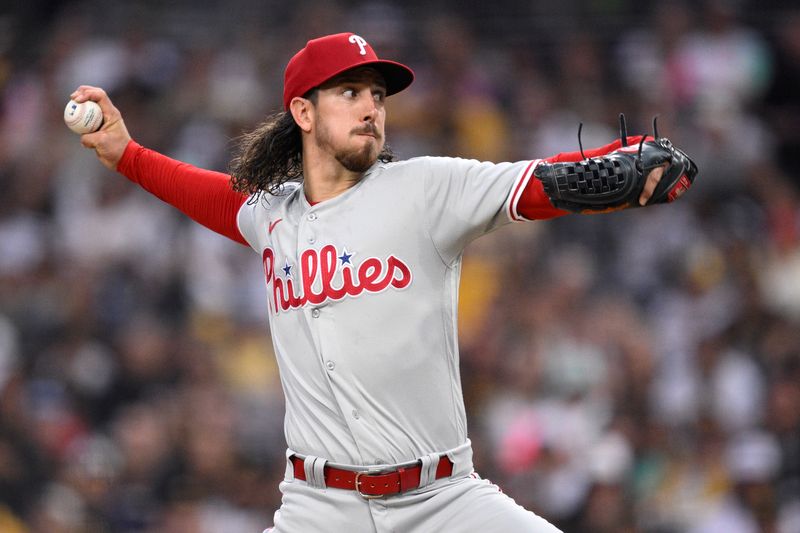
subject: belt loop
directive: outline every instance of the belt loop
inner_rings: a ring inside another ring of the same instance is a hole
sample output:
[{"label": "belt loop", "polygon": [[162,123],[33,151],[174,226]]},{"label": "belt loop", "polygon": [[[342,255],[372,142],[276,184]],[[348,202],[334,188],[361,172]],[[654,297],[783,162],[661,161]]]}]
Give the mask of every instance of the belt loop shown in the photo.
[{"label": "belt loop", "polygon": [[452,477],[461,477],[469,474],[474,471],[474,466],[472,460],[473,455],[472,451],[471,442],[468,438],[464,444],[446,452],[446,457],[450,460],[453,465],[452,472]]},{"label": "belt loop", "polygon": [[440,458],[440,454],[430,454],[420,458],[421,462],[420,480],[419,487],[421,488],[432,484],[436,479],[436,472]]},{"label": "belt loop", "polygon": [[287,449],[286,454],[286,466],[284,479],[287,481],[292,481],[295,479],[294,472],[294,466],[291,460],[291,458],[294,454],[293,450]]},{"label": "belt loop", "polygon": [[323,489],[327,487],[324,474],[325,466],[327,462],[327,459],[321,458],[317,458],[315,462],[313,467],[315,480],[318,484],[319,488],[323,488]]},{"label": "belt loop", "polygon": [[304,460],[304,471],[307,483],[312,486],[318,488],[326,488],[324,477],[324,467],[327,460],[325,459],[314,456],[307,456]]}]

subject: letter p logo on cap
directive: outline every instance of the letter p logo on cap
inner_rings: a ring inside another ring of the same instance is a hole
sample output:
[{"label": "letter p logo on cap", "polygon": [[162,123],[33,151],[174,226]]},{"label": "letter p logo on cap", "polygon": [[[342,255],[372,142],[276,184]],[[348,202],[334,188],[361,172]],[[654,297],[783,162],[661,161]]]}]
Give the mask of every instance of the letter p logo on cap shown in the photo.
[{"label": "letter p logo on cap", "polygon": [[348,41],[359,46],[360,51],[360,55],[366,55],[366,48],[367,42],[361,37],[354,34],[349,37]]}]

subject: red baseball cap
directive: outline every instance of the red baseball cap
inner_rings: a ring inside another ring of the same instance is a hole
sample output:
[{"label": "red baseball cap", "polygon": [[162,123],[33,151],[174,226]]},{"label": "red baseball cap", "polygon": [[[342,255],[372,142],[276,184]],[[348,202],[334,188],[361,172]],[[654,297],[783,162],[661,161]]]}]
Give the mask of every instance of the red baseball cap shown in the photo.
[{"label": "red baseball cap", "polygon": [[349,69],[362,66],[369,66],[376,69],[385,79],[388,96],[401,91],[410,85],[414,79],[414,73],[409,67],[397,62],[379,59],[372,48],[364,38],[352,33],[340,33],[321,37],[308,41],[305,47],[295,54],[289,62],[285,70],[283,103],[285,110],[289,110],[289,104],[294,97],[301,96],[335,76]]}]

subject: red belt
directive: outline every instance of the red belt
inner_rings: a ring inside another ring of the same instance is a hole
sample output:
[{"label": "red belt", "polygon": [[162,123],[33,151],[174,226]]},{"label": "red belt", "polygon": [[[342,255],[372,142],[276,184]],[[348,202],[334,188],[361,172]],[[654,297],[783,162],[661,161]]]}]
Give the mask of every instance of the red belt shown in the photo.
[{"label": "red belt", "polygon": [[[356,490],[361,496],[368,499],[402,493],[419,487],[422,465],[418,465],[387,470],[380,470],[354,471],[335,468],[327,465],[324,468],[324,477],[326,486],[341,489]],[[454,464],[445,456],[441,456],[436,470],[435,479],[439,479],[451,476]],[[304,461],[293,455],[289,457],[293,465],[295,478],[306,481]]]}]

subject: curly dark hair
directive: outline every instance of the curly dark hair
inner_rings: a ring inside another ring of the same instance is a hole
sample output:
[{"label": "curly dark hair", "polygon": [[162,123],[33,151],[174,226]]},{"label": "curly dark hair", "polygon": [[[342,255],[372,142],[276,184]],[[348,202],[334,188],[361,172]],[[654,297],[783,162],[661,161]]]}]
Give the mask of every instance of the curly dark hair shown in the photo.
[{"label": "curly dark hair", "polygon": [[[300,129],[289,112],[281,111],[271,115],[254,129],[238,138],[238,146],[229,165],[232,186],[235,191],[252,195],[263,191],[274,194],[278,193],[285,182],[302,180],[302,141]],[[379,161],[385,162],[394,161],[394,155],[388,145],[384,146],[378,157]],[[309,95],[312,100],[315,95]]]},{"label": "curly dark hair", "polygon": [[289,181],[296,181],[302,179],[302,146],[300,130],[289,112],[281,111],[270,116],[253,130],[242,135],[238,140],[238,146],[229,166],[232,188],[237,191],[248,194],[253,194],[263,191],[277,193],[282,184]]}]

